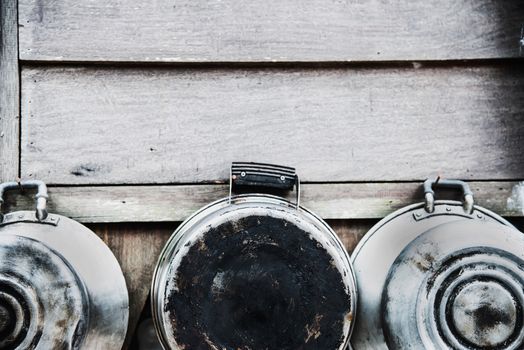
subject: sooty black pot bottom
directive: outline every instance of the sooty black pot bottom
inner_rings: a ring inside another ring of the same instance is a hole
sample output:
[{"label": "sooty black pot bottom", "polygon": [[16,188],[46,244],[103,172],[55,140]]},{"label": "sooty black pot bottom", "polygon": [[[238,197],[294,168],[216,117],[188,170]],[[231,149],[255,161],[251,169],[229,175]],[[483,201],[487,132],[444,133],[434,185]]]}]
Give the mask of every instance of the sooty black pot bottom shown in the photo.
[{"label": "sooty black pot bottom", "polygon": [[171,311],[170,315],[178,345],[185,350],[221,349],[244,350],[308,349],[337,350],[343,341],[343,320],[350,315],[350,298],[346,291],[340,274],[327,251],[298,227],[281,219],[264,216],[250,216],[235,222],[229,222],[209,230],[202,239],[194,244],[183,259],[176,276],[178,290],[171,290],[168,294],[165,311]]}]

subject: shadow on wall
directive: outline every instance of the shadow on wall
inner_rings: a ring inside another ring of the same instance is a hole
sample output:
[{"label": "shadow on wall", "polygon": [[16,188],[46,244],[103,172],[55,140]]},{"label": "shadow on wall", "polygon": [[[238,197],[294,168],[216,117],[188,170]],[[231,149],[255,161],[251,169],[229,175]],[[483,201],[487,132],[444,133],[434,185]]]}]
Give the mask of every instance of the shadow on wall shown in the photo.
[{"label": "shadow on wall", "polygon": [[147,318],[142,320],[139,325],[136,334],[136,350],[163,350],[161,345],[157,337],[153,322],[151,318]]}]

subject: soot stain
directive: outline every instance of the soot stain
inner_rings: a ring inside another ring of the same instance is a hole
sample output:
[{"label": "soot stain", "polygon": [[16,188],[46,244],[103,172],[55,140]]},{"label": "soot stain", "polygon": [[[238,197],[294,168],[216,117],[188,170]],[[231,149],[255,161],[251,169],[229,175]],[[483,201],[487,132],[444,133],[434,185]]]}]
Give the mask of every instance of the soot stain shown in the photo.
[{"label": "soot stain", "polygon": [[[20,240],[15,249],[7,250],[4,254],[4,258],[5,262],[18,266],[21,261],[31,261],[28,265],[27,277],[31,279],[38,279],[41,283],[44,279],[47,283],[46,290],[39,290],[39,294],[49,295],[52,289],[54,298],[46,300],[49,306],[53,308],[60,309],[64,318],[55,321],[54,331],[59,333],[67,329],[71,321],[84,316],[87,312],[87,304],[81,300],[77,299],[77,295],[72,291],[76,289],[68,279],[61,279],[62,270],[53,261],[52,253],[39,248],[41,243],[30,241]],[[69,341],[59,337],[60,341],[53,339],[54,344],[52,349],[65,349],[69,348]],[[31,343],[37,345],[42,335],[41,325],[40,325]],[[3,269],[2,274],[6,276],[11,276],[18,280],[18,274],[12,275],[11,269]],[[25,322],[23,330],[27,333],[29,326],[30,317],[29,313],[25,318]],[[20,296],[16,298],[27,310],[27,303],[23,297]],[[45,309],[41,300],[37,300],[40,309]],[[81,283],[71,270],[76,283]],[[85,323],[82,323],[82,330],[85,334]],[[82,309],[80,315],[78,307]],[[0,290],[6,287],[0,286]],[[12,291],[10,295],[16,295]]]},{"label": "soot stain", "polygon": [[510,325],[512,321],[512,319],[510,315],[502,310],[495,308],[489,305],[481,305],[480,307],[467,314],[472,314],[475,320],[475,324],[479,330],[488,330],[493,328],[499,325],[499,324]]},{"label": "soot stain", "polygon": [[328,252],[305,232],[290,222],[266,216],[250,216],[209,229],[199,242],[195,242],[183,259],[175,276],[177,288],[169,290],[164,311],[168,313],[175,332],[174,336],[180,348],[201,350],[228,349],[276,349],[287,350],[338,349],[343,341],[343,327],[345,319],[350,312],[350,297],[347,293],[340,274]]}]

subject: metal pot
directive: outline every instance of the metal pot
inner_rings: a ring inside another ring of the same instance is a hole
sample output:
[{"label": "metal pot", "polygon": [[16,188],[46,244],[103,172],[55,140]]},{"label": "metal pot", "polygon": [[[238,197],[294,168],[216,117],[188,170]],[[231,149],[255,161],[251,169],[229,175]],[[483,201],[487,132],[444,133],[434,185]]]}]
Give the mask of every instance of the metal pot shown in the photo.
[{"label": "metal pot", "polygon": [[[230,179],[230,196],[213,203],[195,213],[178,228],[167,243],[161,255],[153,278],[151,299],[153,319],[162,345],[167,349],[345,349],[352,329],[356,301],[355,282],[349,258],[340,240],[324,221],[299,205],[299,180],[292,168],[252,163],[233,163]],[[288,190],[296,186],[296,204],[279,197],[265,194],[248,194],[232,196],[233,187],[242,186],[269,187]]]},{"label": "metal pot", "polygon": [[[473,195],[465,182],[450,180],[427,180],[424,184],[426,201],[400,209],[377,223],[365,236],[356,248],[352,256],[359,292],[357,322],[351,342],[356,350],[361,349],[522,349],[524,345],[523,311],[524,299],[524,235],[501,217],[486,209],[473,204]],[[449,201],[434,201],[434,191],[435,187],[448,187],[462,190],[465,202]]]},{"label": "metal pot", "polygon": [[91,231],[77,222],[57,214],[48,214],[46,209],[47,193],[46,185],[40,181],[27,181],[19,183],[13,182],[0,184],[0,204],[2,204],[4,192],[9,190],[37,188],[36,211],[19,211],[0,216],[0,312],[0,349],[121,349],[127,329],[128,317],[128,295],[124,279],[118,263],[106,245]]}]

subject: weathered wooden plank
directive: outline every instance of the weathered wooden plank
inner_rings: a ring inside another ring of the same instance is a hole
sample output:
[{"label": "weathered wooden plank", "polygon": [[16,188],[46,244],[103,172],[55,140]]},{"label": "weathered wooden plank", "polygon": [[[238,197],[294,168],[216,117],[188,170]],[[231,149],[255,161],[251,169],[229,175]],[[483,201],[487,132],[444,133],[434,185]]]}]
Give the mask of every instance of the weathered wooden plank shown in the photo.
[{"label": "weathered wooden plank", "polygon": [[333,61],[426,60],[517,57],[520,27],[524,20],[524,4],[521,0],[415,1],[398,1],[364,0],[360,1],[314,0],[305,2],[300,0],[256,0],[239,2],[232,0],[161,0],[150,2],[136,0],[84,1],[66,0],[58,1],[20,0],[20,57],[27,60],[78,61],[189,61]]},{"label": "weathered wooden plank", "polygon": [[303,179],[310,182],[420,180],[434,170],[451,177],[479,180],[521,178],[524,164],[524,67],[516,64],[490,66],[435,68],[348,69],[342,68],[308,69],[192,69],[186,70],[101,67],[97,68],[57,67],[24,68],[22,74],[23,89],[22,104],[22,177],[41,179],[53,184],[178,183],[213,182],[227,179],[230,161],[247,160],[294,165]]},{"label": "weathered wooden plank", "polygon": [[[185,219],[198,209],[214,201],[227,196],[229,188],[225,185],[184,185],[180,186],[121,186],[111,187],[107,186],[87,187],[50,187],[49,211],[62,214],[83,222],[136,222],[159,221],[180,221]],[[344,219],[381,218],[393,211],[408,204],[422,201],[421,183],[346,183],[344,184],[303,184],[302,189],[302,204],[322,217],[328,219]],[[477,203],[505,216],[512,217],[524,217],[524,196],[519,195],[524,187],[524,182],[500,181],[496,182],[470,182]],[[32,202],[29,196],[8,194],[6,211],[18,208],[31,208]],[[449,198],[449,193],[443,193],[442,198]],[[288,198],[293,199],[294,194],[290,193]]]},{"label": "weathered wooden plank", "polygon": [[337,234],[341,240],[350,255],[358,243],[362,238],[371,228],[378,220],[328,220],[328,223]]},{"label": "weathered wooden plank", "polygon": [[11,181],[17,178],[19,169],[19,82],[18,59],[17,15],[17,0],[2,0],[0,3],[0,181]]},{"label": "weathered wooden plank", "polygon": [[129,294],[130,303],[128,331],[123,349],[127,349],[130,343],[133,338],[135,329],[139,320],[142,310],[147,307],[146,302],[148,298],[153,272],[160,253],[165,243],[176,227],[176,224],[150,224],[146,225],[142,224],[122,224],[118,225],[102,224],[90,226],[106,243],[113,252],[120,264],[125,278]]}]

